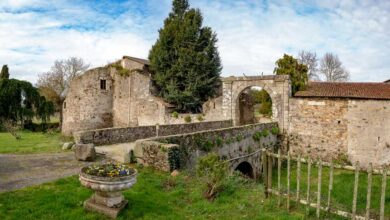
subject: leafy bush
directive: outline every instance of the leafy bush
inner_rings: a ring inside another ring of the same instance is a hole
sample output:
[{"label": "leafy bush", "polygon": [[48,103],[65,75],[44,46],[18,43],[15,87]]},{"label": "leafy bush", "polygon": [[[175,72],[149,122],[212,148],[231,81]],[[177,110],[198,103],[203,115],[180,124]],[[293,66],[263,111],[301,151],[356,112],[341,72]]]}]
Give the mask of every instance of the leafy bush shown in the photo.
[{"label": "leafy bush", "polygon": [[198,121],[204,121],[204,119],[202,115],[198,115],[197,118]]},{"label": "leafy bush", "polygon": [[192,120],[191,116],[188,115],[184,117],[184,120],[186,123],[190,123]]},{"label": "leafy bush", "polygon": [[254,133],[252,137],[254,141],[259,142],[260,141],[262,136],[261,132],[258,132],[258,131]]},{"label": "leafy bush", "polygon": [[213,200],[223,189],[223,184],[227,177],[228,172],[227,171],[227,163],[223,163],[223,162],[216,153],[210,153],[205,156],[201,157],[198,162],[196,169],[197,175],[198,177],[202,178],[206,185],[206,188],[204,192],[204,196],[209,200]]},{"label": "leafy bush", "polygon": [[274,127],[271,129],[271,133],[274,135],[280,134],[279,133],[280,131],[278,127]]},{"label": "leafy bush", "polygon": [[179,115],[179,113],[175,111],[172,113],[172,117],[177,119]]},{"label": "leafy bush", "polygon": [[24,125],[25,130],[26,129],[35,132],[45,132],[49,130],[58,129],[59,129],[59,122],[41,123],[35,123],[31,122]]}]

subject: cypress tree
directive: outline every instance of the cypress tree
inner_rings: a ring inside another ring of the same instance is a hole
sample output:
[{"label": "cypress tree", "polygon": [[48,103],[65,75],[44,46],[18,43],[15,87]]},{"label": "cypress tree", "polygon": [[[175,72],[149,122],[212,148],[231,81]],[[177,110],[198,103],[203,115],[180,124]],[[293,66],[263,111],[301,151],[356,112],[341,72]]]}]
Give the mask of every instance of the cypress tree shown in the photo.
[{"label": "cypress tree", "polygon": [[3,65],[0,73],[0,79],[9,79],[9,69],[7,65]]},{"label": "cypress tree", "polygon": [[220,83],[219,78],[222,68],[218,51],[216,46],[217,38],[215,34],[210,27],[202,27],[203,18],[199,10],[190,8],[187,0],[174,0],[172,10],[167,19],[165,19],[163,28],[159,30],[159,37],[157,41],[149,52],[150,68],[153,74],[153,80],[159,92],[159,96],[168,102],[176,106],[176,110],[182,112],[197,112],[201,111],[201,104],[216,93],[216,88]]}]

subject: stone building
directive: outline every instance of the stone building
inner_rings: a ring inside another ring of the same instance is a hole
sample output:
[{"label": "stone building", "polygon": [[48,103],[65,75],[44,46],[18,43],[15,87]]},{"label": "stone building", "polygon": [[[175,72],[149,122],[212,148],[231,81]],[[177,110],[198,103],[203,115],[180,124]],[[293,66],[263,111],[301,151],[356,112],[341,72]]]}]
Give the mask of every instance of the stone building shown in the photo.
[{"label": "stone building", "polygon": [[344,160],[351,162],[359,161],[364,167],[371,162],[376,166],[384,164],[390,164],[390,83],[338,83],[316,82],[310,83],[307,89],[291,96],[291,85],[288,75],[279,75],[232,77],[221,78],[222,85],[219,89],[218,96],[204,103],[202,114],[172,114],[174,108],[155,95],[156,91],[152,83],[148,60],[125,56],[121,60],[103,67],[92,69],[72,81],[63,106],[63,119],[62,130],[64,134],[69,135],[76,131],[116,127],[134,127],[139,126],[181,124],[185,123],[185,118],[191,117],[191,122],[231,120],[234,126],[253,123],[253,104],[245,91],[253,86],[262,88],[267,92],[272,100],[272,115],[271,120],[278,123],[281,132],[287,135],[287,141],[289,149],[292,153],[307,155],[324,159]]},{"label": "stone building", "polygon": [[310,84],[307,90],[298,92],[289,100],[289,146],[291,151],[296,154],[299,153],[329,160],[345,160],[351,162],[358,161],[364,168],[371,162],[375,166],[386,164],[390,164],[390,84],[386,83],[337,83],[317,82]]},{"label": "stone building", "polygon": [[222,99],[211,100],[205,104],[205,114],[200,116],[195,114],[180,114],[176,117],[172,117],[173,107],[160,98],[154,95],[155,89],[151,80],[151,75],[148,69],[149,61],[142,59],[126,56],[120,60],[110,65],[89,70],[72,81],[63,105],[63,117],[62,132],[66,135],[71,135],[76,131],[114,127],[127,127],[162,124],[177,124],[184,123],[185,116],[190,116],[193,122],[218,120],[222,118],[218,110],[221,106]]}]

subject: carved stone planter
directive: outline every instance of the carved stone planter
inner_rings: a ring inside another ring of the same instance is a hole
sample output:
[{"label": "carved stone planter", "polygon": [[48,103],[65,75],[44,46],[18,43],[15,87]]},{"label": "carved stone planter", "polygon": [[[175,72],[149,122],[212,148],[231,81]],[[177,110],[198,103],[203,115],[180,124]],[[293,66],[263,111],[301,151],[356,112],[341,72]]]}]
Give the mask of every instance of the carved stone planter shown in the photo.
[{"label": "carved stone planter", "polygon": [[132,175],[117,177],[103,177],[90,175],[85,172],[88,167],[83,167],[80,173],[79,178],[82,185],[88,188],[95,190],[95,192],[89,199],[84,202],[84,209],[91,211],[95,211],[106,215],[112,218],[116,218],[120,211],[127,205],[128,201],[124,199],[121,191],[126,190],[132,187],[136,182],[137,171],[134,168],[134,173],[130,174]]}]

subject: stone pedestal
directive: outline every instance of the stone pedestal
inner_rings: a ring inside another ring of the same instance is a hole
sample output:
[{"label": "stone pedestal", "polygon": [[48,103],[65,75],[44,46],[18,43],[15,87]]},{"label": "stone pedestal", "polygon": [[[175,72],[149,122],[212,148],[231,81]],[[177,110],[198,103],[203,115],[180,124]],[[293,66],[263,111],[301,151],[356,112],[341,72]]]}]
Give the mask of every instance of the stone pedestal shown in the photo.
[{"label": "stone pedestal", "polygon": [[85,173],[86,167],[81,170],[80,174],[79,179],[82,185],[83,185],[96,191],[89,199],[84,202],[84,207],[86,210],[98,212],[103,214],[111,218],[115,219],[118,215],[122,209],[124,209],[128,202],[123,196],[121,191],[131,188],[136,182],[137,171],[135,169],[133,174],[128,176],[116,177],[106,177],[92,176]]},{"label": "stone pedestal", "polygon": [[84,207],[86,210],[98,212],[107,216],[114,219],[117,217],[121,210],[125,208],[129,201],[124,199],[123,195],[120,195],[120,197],[103,197],[97,193],[96,192],[93,196],[84,202]]}]

